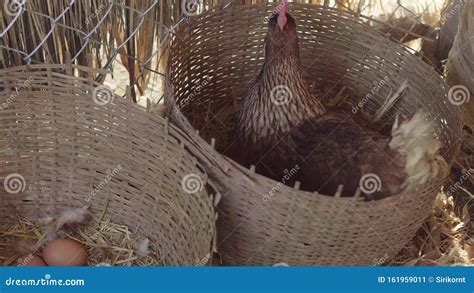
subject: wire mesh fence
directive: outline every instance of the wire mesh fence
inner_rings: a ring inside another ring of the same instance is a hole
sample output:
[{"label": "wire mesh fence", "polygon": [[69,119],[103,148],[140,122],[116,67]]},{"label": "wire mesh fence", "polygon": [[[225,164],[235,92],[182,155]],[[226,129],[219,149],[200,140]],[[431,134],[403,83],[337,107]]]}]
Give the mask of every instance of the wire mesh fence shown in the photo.
[{"label": "wire mesh fence", "polygon": [[[139,0],[60,0],[56,1],[34,0],[2,0],[2,8],[0,28],[0,69],[24,64],[47,63],[65,63],[68,52],[75,64],[113,70],[113,77],[97,76],[96,80],[111,86],[120,94],[125,94],[125,86],[130,84],[134,100],[143,102],[148,98],[157,101],[161,99],[164,88],[164,78],[169,44],[178,25],[185,25],[189,17],[211,9],[230,9],[234,6],[267,2],[278,2],[269,0]],[[445,5],[445,0],[426,1],[340,0],[297,0],[293,2],[325,5],[351,11],[382,32],[388,34],[394,40],[412,47],[414,53],[422,52],[428,61],[440,70],[439,55],[444,55],[437,52],[439,38],[440,12]],[[446,38],[452,41],[454,36]]]}]

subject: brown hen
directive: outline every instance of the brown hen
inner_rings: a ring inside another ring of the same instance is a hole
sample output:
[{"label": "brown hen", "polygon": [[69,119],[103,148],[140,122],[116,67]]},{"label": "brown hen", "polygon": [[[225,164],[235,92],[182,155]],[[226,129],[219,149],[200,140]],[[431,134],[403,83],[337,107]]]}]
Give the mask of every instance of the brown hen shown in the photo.
[{"label": "brown hen", "polygon": [[[230,156],[239,163],[247,167],[255,165],[256,172],[278,181],[284,180],[285,184],[292,185],[297,181],[301,183],[301,189],[312,192],[316,191],[326,194],[334,194],[343,184],[342,196],[353,196],[359,186],[368,200],[396,194],[405,190],[413,190],[435,178],[446,164],[444,160],[439,154],[440,145],[435,135],[436,126],[434,122],[426,113],[418,112],[410,119],[398,126],[398,118],[390,133],[383,134],[378,131],[378,127],[363,116],[340,108],[325,108],[317,97],[313,95],[305,78],[299,54],[298,38],[295,20],[288,12],[288,3],[283,0],[275,14],[269,19],[268,31],[265,41],[265,63],[244,101],[239,114],[235,140],[231,147]],[[366,178],[373,182],[363,182]],[[372,186],[361,186],[367,183]]]}]

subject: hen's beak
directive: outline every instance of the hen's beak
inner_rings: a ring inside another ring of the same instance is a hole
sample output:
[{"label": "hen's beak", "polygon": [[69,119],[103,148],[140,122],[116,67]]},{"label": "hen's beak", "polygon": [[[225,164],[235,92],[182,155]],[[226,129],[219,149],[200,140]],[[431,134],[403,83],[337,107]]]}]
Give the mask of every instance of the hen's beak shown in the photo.
[{"label": "hen's beak", "polygon": [[288,10],[288,1],[286,0],[282,0],[282,2],[281,2],[278,14],[278,25],[281,31],[283,31],[287,23],[287,17],[286,17]]},{"label": "hen's beak", "polygon": [[281,31],[283,31],[285,26],[286,26],[287,22],[287,18],[286,15],[279,14],[278,19],[278,25]]}]

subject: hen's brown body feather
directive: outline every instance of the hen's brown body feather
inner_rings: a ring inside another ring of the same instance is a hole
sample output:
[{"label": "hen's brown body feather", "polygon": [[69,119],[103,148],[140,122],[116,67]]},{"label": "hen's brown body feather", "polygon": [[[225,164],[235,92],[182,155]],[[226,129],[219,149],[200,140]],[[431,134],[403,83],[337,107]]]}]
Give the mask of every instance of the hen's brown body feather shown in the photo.
[{"label": "hen's brown body feather", "polygon": [[334,194],[340,184],[345,185],[341,196],[353,196],[359,184],[360,178],[365,174],[373,173],[380,177],[382,184],[379,191],[371,194],[371,197],[398,192],[406,176],[404,171],[405,157],[398,152],[390,149],[388,145],[391,136],[381,134],[363,117],[341,109],[333,108],[325,115],[307,120],[284,135],[278,136],[256,143],[240,138],[235,145],[233,158],[244,166],[256,165],[256,172],[277,181],[282,181],[283,177],[292,169],[298,166],[298,170],[284,182],[289,185],[293,185],[298,180],[301,184],[301,189],[308,191],[318,191],[325,194]]}]

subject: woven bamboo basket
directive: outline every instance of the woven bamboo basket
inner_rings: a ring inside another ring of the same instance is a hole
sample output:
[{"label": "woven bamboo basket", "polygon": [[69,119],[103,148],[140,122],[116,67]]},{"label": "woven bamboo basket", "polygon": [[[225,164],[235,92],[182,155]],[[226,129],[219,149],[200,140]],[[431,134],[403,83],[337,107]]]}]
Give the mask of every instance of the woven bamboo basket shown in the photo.
[{"label": "woven bamboo basket", "polygon": [[[365,201],[360,197],[341,197],[301,191],[278,183],[246,169],[221,154],[228,144],[241,101],[263,64],[263,40],[267,31],[267,20],[275,6],[271,4],[260,4],[220,10],[216,9],[190,19],[178,29],[172,45],[169,66],[169,88],[174,94],[170,101],[179,109],[171,112],[172,121],[186,132],[190,140],[194,142],[192,152],[208,166],[207,173],[218,186],[223,198],[218,207],[217,249],[226,265],[273,265],[281,263],[289,265],[376,265],[392,258],[410,241],[430,212],[432,204],[445,179],[441,177],[411,194],[401,194],[374,201]],[[449,102],[447,88],[439,75],[406,48],[391,41],[366,25],[355,15],[322,6],[291,3],[290,12],[297,22],[302,62],[314,92],[326,102],[331,102],[324,97],[334,97],[344,89],[349,103],[373,114],[379,109],[386,99],[407,85],[400,101],[383,116],[387,126],[391,126],[396,112],[407,118],[420,108],[430,112],[439,123],[439,138],[443,144],[443,155],[449,164],[458,150],[461,127],[459,109]],[[370,98],[359,104],[375,86]]]},{"label": "woven bamboo basket", "polygon": [[[3,183],[0,189],[0,225],[14,224],[19,216],[34,220],[57,216],[66,209],[73,209],[87,206],[93,218],[100,219],[105,216],[112,222],[129,227],[130,231],[138,231],[154,244],[161,265],[204,265],[210,259],[215,230],[215,216],[213,199],[205,189],[206,175],[196,164],[196,160],[185,148],[186,142],[177,129],[156,113],[145,111],[129,99],[113,95],[112,91],[99,93],[104,87],[94,82],[94,74],[107,72],[74,65],[31,65],[0,70],[0,104],[2,108],[0,118],[1,143],[0,158],[0,175]],[[198,189],[192,183],[186,188],[183,179],[191,174],[203,183]],[[94,102],[96,96],[101,98]]]}]

